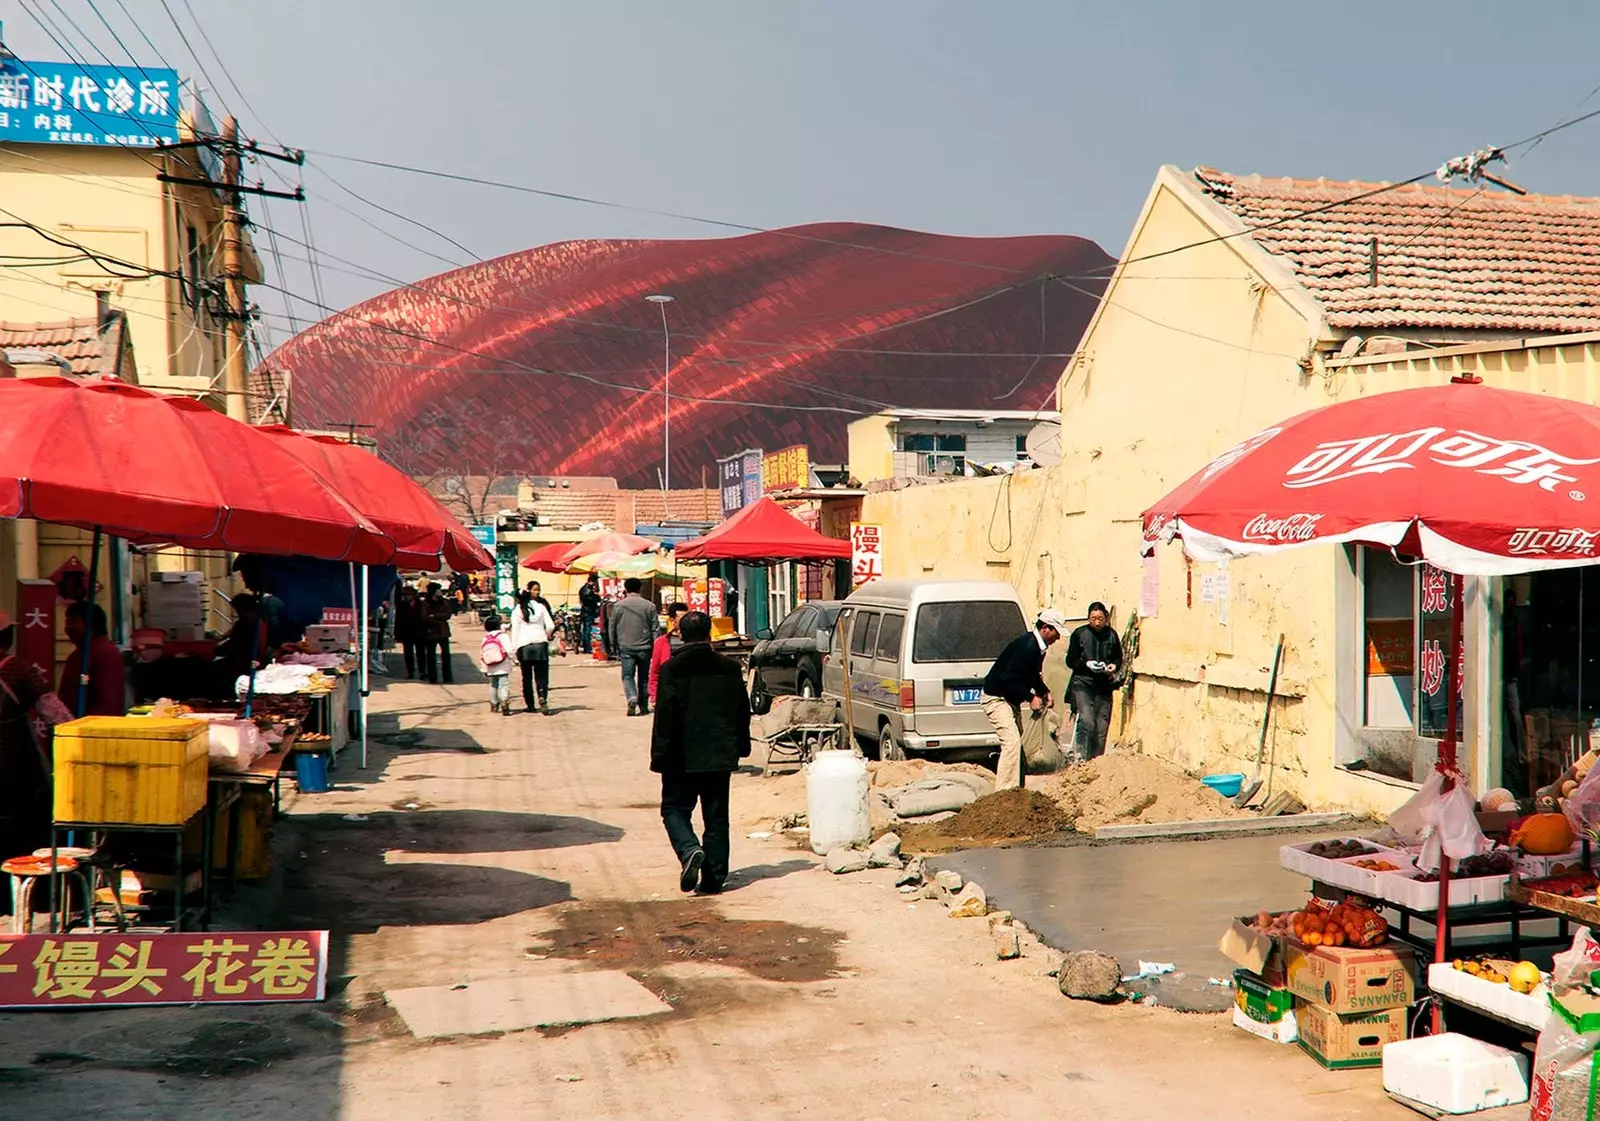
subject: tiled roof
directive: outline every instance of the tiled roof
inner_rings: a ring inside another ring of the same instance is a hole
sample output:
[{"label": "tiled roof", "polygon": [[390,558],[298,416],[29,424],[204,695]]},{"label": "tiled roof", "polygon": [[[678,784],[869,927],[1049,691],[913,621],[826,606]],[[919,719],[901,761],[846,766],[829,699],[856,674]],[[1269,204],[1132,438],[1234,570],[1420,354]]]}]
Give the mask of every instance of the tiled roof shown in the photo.
[{"label": "tiled roof", "polygon": [[113,313],[103,329],[96,317],[82,317],[64,321],[26,324],[0,322],[0,351],[21,350],[41,350],[67,360],[74,375],[112,374],[118,371],[117,356],[119,350],[125,349],[121,371],[124,380],[134,381],[134,370],[131,358],[131,341],[127,336],[125,316]]},{"label": "tiled roof", "polygon": [[616,529],[619,491],[615,490],[558,489],[535,489],[532,494],[533,510],[541,526],[572,529],[597,522]]},{"label": "tiled roof", "polygon": [[[1355,202],[1340,201],[1383,186],[1375,183],[1238,176],[1203,167],[1193,172],[1202,189],[1256,231],[1250,236],[1267,251],[1287,259],[1311,294],[1325,307],[1328,325],[1343,329],[1396,327],[1541,332],[1580,332],[1600,329],[1600,199],[1511,194],[1493,186],[1458,188],[1419,184],[1397,187]],[[1374,238],[1377,244],[1377,284],[1371,277]],[[1319,213],[1303,213],[1336,202],[1342,203]]]},{"label": "tiled roof", "polygon": [[717,522],[721,520],[721,499],[717,489],[674,489],[665,495],[659,490],[640,490],[628,492],[632,495],[635,525],[681,520],[704,522]]}]

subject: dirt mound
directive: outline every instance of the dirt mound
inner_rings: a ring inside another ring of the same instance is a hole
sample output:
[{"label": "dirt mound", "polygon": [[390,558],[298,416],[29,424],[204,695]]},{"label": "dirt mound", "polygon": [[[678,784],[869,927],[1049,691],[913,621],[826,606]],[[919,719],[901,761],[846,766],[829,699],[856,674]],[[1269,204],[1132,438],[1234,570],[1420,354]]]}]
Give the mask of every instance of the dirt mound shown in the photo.
[{"label": "dirt mound", "polygon": [[918,853],[939,853],[961,848],[1048,836],[1072,828],[1072,821],[1050,797],[1032,789],[1007,789],[977,799],[952,816],[937,823],[905,826],[900,829],[903,851]]},{"label": "dirt mound", "polygon": [[1159,823],[1249,816],[1248,812],[1234,809],[1230,802],[1175,766],[1147,755],[1113,752],[1086,763],[1072,766],[1059,774],[1032,780],[1033,788],[1053,799],[1080,833],[1092,834],[1099,826],[1116,824]]}]

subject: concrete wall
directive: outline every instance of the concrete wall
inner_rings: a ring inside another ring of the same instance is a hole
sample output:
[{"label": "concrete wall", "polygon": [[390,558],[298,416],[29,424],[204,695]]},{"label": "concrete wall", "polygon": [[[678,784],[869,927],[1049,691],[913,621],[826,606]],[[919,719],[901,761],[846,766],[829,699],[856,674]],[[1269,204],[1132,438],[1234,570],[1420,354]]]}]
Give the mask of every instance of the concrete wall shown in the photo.
[{"label": "concrete wall", "polygon": [[850,474],[861,483],[894,477],[894,419],[885,415],[871,415],[850,422],[847,428],[848,469]]}]

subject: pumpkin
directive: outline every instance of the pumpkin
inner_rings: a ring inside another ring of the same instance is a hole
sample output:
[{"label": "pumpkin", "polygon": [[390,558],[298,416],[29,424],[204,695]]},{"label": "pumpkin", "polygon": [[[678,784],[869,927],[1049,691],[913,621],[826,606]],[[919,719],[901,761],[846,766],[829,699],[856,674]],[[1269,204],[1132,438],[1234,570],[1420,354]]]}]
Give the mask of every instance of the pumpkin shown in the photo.
[{"label": "pumpkin", "polygon": [[1567,852],[1573,846],[1574,838],[1570,824],[1563,813],[1538,813],[1524,819],[1509,833],[1508,840],[1511,845],[1522,848],[1527,853],[1541,855],[1554,855]]},{"label": "pumpkin", "polygon": [[1486,812],[1494,812],[1514,808],[1515,797],[1509,790],[1502,788],[1496,788],[1486,792],[1480,800],[1480,808]]}]

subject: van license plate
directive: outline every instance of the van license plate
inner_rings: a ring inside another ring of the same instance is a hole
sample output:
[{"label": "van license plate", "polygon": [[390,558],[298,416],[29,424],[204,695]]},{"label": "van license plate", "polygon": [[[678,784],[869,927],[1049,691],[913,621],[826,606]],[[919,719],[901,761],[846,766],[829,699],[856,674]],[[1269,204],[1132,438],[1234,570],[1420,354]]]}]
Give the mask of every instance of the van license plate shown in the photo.
[{"label": "van license plate", "polygon": [[949,689],[949,704],[954,705],[975,705],[980,703],[981,697],[981,689],[976,687]]}]

